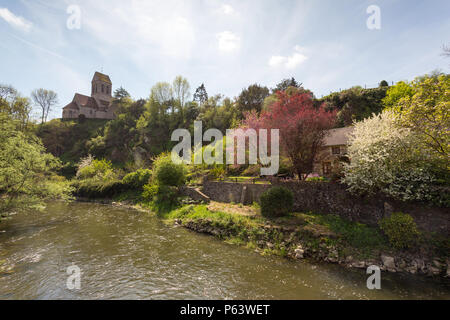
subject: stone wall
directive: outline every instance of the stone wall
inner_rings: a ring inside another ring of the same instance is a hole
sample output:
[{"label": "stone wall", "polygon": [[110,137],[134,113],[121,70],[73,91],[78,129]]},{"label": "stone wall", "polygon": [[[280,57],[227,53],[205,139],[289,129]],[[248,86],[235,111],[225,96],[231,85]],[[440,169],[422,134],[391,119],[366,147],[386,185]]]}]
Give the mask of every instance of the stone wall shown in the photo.
[{"label": "stone wall", "polygon": [[258,201],[263,192],[275,185],[283,186],[291,190],[294,195],[294,211],[309,211],[326,214],[336,214],[351,221],[355,221],[374,226],[378,224],[380,219],[394,212],[400,211],[410,214],[414,218],[420,229],[431,232],[437,232],[446,236],[450,235],[450,210],[445,208],[428,207],[422,204],[397,202],[381,196],[372,197],[356,196],[349,193],[343,185],[331,183],[311,182],[284,182],[280,180],[273,180],[272,185],[254,184],[246,184],[222,182],[204,181],[202,192],[214,201],[229,203],[229,202],[248,204]]}]

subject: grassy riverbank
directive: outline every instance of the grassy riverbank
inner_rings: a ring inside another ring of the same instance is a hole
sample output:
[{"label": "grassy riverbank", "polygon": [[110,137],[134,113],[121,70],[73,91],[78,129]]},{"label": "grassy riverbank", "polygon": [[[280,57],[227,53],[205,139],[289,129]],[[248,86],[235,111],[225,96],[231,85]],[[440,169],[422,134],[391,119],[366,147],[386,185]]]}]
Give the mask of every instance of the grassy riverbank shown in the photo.
[{"label": "grassy riverbank", "polygon": [[308,260],[339,264],[346,267],[364,269],[371,265],[378,265],[384,271],[449,277],[448,242],[433,236],[421,239],[418,247],[405,250],[394,249],[379,228],[371,227],[363,224],[351,222],[334,215],[322,215],[311,213],[292,213],[285,217],[270,219],[261,216],[258,205],[248,206],[213,202],[209,204],[197,204],[185,205],[170,211],[155,213],[150,208],[149,203],[141,202],[136,207],[152,212],[169,224],[181,226],[198,233],[208,234],[233,245],[243,246],[264,255],[276,255],[296,260]]}]

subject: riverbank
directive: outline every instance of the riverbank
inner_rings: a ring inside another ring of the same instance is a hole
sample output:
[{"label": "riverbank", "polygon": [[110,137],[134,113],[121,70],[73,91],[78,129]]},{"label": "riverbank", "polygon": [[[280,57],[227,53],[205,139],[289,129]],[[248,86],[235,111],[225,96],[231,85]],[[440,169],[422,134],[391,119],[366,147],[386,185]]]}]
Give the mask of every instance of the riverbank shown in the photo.
[{"label": "riverbank", "polygon": [[[247,247],[263,255],[277,255],[293,260],[302,260],[335,264],[348,268],[354,268],[365,269],[369,266],[376,265],[384,272],[417,274],[449,281],[450,277],[450,261],[444,246],[435,239],[422,239],[419,246],[414,249],[398,251],[392,248],[379,229],[356,223],[351,222],[334,215],[321,215],[310,213],[293,213],[286,217],[275,219],[268,219],[260,216],[258,206],[246,206],[213,202],[207,205],[203,204],[190,204],[169,212],[157,213],[158,217],[167,223],[186,228],[195,232],[213,236],[228,243]],[[145,203],[104,201],[95,202],[152,212]]]}]

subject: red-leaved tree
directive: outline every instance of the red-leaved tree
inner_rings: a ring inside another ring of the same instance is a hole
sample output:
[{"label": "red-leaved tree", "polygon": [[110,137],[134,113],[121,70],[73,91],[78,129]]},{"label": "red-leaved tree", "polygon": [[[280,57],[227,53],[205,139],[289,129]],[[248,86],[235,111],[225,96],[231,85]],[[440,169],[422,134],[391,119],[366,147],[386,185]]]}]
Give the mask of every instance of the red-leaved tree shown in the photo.
[{"label": "red-leaved tree", "polygon": [[247,113],[243,122],[243,128],[263,129],[279,129],[280,133],[280,144],[281,152],[290,159],[296,172],[301,180],[305,179],[313,170],[313,165],[315,160],[318,156],[323,145],[327,130],[332,128],[335,123],[337,113],[325,111],[325,104],[318,107],[314,105],[312,94],[299,92],[299,93],[290,94],[280,91],[277,94],[277,100],[261,113],[259,117],[254,113]]}]

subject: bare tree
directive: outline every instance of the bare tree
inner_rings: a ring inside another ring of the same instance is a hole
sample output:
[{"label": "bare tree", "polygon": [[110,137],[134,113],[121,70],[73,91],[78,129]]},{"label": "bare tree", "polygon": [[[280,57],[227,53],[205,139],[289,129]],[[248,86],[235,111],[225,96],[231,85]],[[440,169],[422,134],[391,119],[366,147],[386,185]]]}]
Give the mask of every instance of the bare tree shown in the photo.
[{"label": "bare tree", "polygon": [[443,45],[443,51],[442,55],[446,57],[450,57],[450,44],[449,46]]},{"label": "bare tree", "polygon": [[35,104],[36,105],[40,107],[42,111],[42,114],[41,119],[42,123],[46,122],[48,117],[49,112],[52,111],[52,107],[56,105],[58,103],[58,99],[57,94],[53,91],[44,89],[40,88],[42,89],[37,89],[32,92],[31,96]]}]

